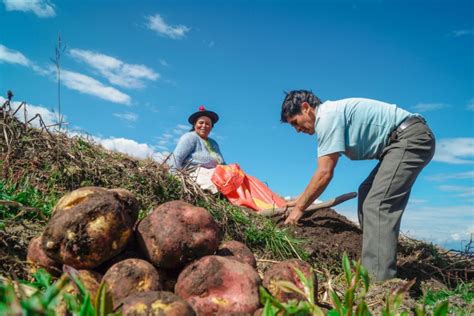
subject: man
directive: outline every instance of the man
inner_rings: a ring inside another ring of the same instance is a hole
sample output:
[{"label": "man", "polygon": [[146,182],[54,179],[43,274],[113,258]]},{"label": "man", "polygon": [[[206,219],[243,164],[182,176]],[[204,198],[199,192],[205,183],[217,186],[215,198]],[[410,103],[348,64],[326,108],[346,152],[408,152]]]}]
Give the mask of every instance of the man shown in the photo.
[{"label": "man", "polygon": [[358,192],[358,217],[363,233],[362,263],[377,280],[386,280],[396,276],[396,250],[402,214],[407,204],[411,189],[417,176],[432,158],[435,148],[435,140],[432,132],[421,116],[412,114],[394,105],[368,99],[356,98],[322,102],[311,91],[299,90],[287,94],[282,105],[281,121],[292,125],[296,131],[312,135],[316,133],[318,141],[318,152],[317,169],[303,193],[294,201],[288,204],[292,209],[284,224],[297,224],[305,209],[317,198],[321,195],[331,180],[340,155],[343,154],[352,160],[379,159],[378,164],[360,186]]}]

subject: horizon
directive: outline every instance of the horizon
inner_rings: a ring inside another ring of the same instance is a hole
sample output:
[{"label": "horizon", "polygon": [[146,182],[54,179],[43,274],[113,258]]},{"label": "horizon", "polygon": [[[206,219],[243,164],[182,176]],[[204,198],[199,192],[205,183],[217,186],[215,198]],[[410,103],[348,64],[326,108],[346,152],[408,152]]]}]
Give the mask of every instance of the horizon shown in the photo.
[{"label": "horizon", "polygon": [[[150,157],[159,160],[171,152],[180,136],[190,129],[186,119],[202,105],[218,113],[220,118],[210,136],[218,142],[227,163],[238,163],[243,170],[261,180],[281,196],[296,196],[303,190],[316,168],[317,142],[315,137],[296,133],[290,125],[280,123],[280,108],[286,91],[297,89],[311,90],[324,101],[355,97],[364,97],[394,104],[426,118],[437,139],[436,156],[417,179],[402,220],[401,232],[415,238],[462,251],[474,234],[474,2],[420,1],[395,3],[388,1],[242,1],[162,2],[121,0],[94,2],[3,0],[0,4],[0,101],[5,100],[7,89],[15,93],[14,102],[28,101],[29,117],[40,112],[48,125],[57,121],[57,82],[53,59],[59,35],[65,48],[61,56],[61,111],[71,133],[87,133],[107,149],[120,151],[138,158]],[[375,165],[376,161],[351,161],[341,156],[331,184],[319,199],[326,200],[344,193],[355,191]],[[336,211],[354,221],[357,217],[356,199],[335,207]]]}]

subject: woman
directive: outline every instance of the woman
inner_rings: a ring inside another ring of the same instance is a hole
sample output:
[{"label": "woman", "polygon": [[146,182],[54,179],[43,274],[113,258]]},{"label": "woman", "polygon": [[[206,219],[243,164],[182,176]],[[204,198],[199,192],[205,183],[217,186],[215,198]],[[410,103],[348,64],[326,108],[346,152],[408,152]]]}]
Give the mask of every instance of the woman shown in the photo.
[{"label": "woman", "polygon": [[203,189],[208,190],[213,193],[221,192],[232,204],[247,207],[257,211],[265,209],[270,209],[274,207],[283,207],[286,203],[283,199],[273,192],[263,183],[254,177],[246,174],[240,168],[237,164],[226,165],[217,143],[212,139],[208,137],[214,125],[219,119],[218,115],[214,112],[205,110],[202,105],[197,112],[192,114],[188,119],[189,123],[193,126],[190,132],[183,135],[178,142],[177,146],[171,157],[171,164],[172,170],[180,169],[190,166],[196,169],[191,174],[195,179],[196,183]]},{"label": "woman", "polygon": [[216,141],[210,138],[209,135],[214,125],[220,119],[215,112],[206,110],[204,106],[200,106],[199,110],[189,116],[188,121],[192,126],[191,130],[180,138],[176,147],[170,159],[171,169],[178,169],[190,167],[197,169],[192,173],[196,177],[196,181],[203,189],[207,189],[216,194],[217,190],[210,180],[213,172],[217,165],[223,165],[225,162],[218,145]]}]

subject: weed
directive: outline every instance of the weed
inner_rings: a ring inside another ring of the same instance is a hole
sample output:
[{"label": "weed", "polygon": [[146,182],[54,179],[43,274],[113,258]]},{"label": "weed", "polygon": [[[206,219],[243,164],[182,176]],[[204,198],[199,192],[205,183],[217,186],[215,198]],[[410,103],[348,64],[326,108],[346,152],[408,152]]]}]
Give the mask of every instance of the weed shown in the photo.
[{"label": "weed", "polygon": [[[370,286],[370,279],[367,271],[359,262],[355,261],[350,262],[345,252],[342,261],[342,265],[344,272],[345,291],[342,294],[342,300],[332,288],[330,283],[328,292],[331,300],[332,308],[327,311],[326,315],[330,316],[367,316],[371,315],[369,308],[365,298]],[[264,306],[263,316],[288,315],[309,315],[316,316],[325,315],[323,311],[317,304],[314,299],[314,284],[312,277],[306,278],[303,273],[297,269],[295,269],[303,289],[298,288],[295,284],[287,281],[279,281],[274,283],[283,291],[297,293],[304,297],[302,301],[291,300],[287,302],[280,302],[262,287],[260,287],[260,297],[261,301]],[[405,316],[409,313],[401,308],[403,299],[412,285],[414,281],[406,283],[402,286],[393,290],[386,298],[384,307],[382,311],[382,316]],[[447,315],[449,306],[448,301],[437,302],[433,309],[432,316],[443,316]],[[415,311],[417,316],[423,316],[427,315],[426,304],[421,304]]]},{"label": "weed", "polygon": [[[113,313],[113,304],[111,296],[107,291],[106,283],[102,283],[95,298],[91,299],[90,294],[84,286],[77,276],[77,272],[68,266],[67,272],[60,277],[56,282],[52,283],[52,278],[44,269],[40,269],[32,275],[36,281],[17,283],[18,293],[15,289],[15,282],[10,282],[0,281],[0,315],[55,315],[59,304],[64,301],[68,315],[93,316],[118,316],[122,313]],[[77,290],[77,294],[64,293],[63,289],[71,281]]]}]

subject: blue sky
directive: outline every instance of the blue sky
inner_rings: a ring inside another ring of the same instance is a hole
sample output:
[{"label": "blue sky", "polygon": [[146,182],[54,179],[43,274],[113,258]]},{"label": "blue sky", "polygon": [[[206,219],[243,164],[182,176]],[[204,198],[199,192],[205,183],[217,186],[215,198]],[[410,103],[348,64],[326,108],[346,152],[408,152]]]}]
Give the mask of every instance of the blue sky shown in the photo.
[{"label": "blue sky", "polygon": [[[0,5],[0,93],[4,96],[7,89],[14,90],[16,101],[27,101],[30,115],[39,112],[50,124],[57,119],[57,87],[52,59],[59,32],[66,47],[61,59],[62,76],[61,107],[70,131],[89,134],[106,147],[141,157],[151,156],[158,159],[173,149],[179,136],[188,130],[187,117],[202,104],[219,113],[221,118],[211,136],[218,141],[227,162],[238,162],[244,170],[266,182],[275,191],[285,196],[295,196],[303,190],[316,167],[317,145],[315,137],[295,133],[291,127],[279,122],[280,107],[286,90],[310,89],[324,101],[350,97],[366,97],[396,104],[410,111],[420,113],[427,119],[437,138],[436,156],[417,180],[402,222],[402,231],[413,237],[457,248],[463,247],[474,231],[474,1],[182,1],[82,1],[4,0]],[[375,165],[377,161],[350,161],[343,157],[339,162],[333,181],[321,198],[326,199],[346,192],[355,191]],[[356,202],[350,201],[336,208],[351,219],[356,219]]]}]

